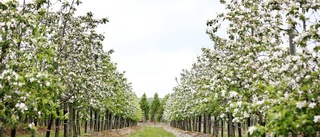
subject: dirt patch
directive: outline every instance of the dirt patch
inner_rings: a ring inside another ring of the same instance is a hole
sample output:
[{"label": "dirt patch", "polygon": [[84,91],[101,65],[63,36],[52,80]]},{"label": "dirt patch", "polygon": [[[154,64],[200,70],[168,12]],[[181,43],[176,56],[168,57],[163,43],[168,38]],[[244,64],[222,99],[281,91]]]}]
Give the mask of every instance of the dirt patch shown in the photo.
[{"label": "dirt patch", "polygon": [[[16,135],[22,135],[31,134],[31,131],[29,130],[27,130],[26,126],[19,126],[17,127],[16,128]],[[4,135],[5,137],[7,136],[11,136],[11,130],[13,130],[9,127],[4,127]],[[45,133],[47,131],[46,127],[37,127],[37,129],[36,133]]]},{"label": "dirt patch", "polygon": [[120,137],[127,136],[131,134],[136,132],[142,128],[142,126],[135,126],[131,127],[128,127],[120,129],[113,129],[110,131],[108,131],[96,132],[89,135],[85,135],[85,137]]}]

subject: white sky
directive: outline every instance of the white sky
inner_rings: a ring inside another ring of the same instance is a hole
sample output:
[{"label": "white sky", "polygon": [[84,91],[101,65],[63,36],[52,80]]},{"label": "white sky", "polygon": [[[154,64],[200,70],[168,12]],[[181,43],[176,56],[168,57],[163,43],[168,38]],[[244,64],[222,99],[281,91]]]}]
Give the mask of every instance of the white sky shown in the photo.
[{"label": "white sky", "polygon": [[207,19],[214,17],[215,13],[224,10],[217,0],[83,0],[83,4],[78,7],[78,12],[82,14],[88,11],[92,11],[95,17],[108,17],[110,22],[99,28],[99,32],[105,32],[106,38],[104,42],[104,50],[114,49],[115,51],[112,56],[112,60],[118,63],[118,69],[121,71],[126,71],[126,76],[130,82],[132,82],[133,89],[140,98],[144,92],[148,97],[152,97],[156,91],[161,98],[167,94],[172,92],[172,88],[176,85],[175,77],[179,76],[183,69],[189,69],[192,63],[196,61],[196,56],[201,54],[201,47],[212,47],[213,43],[205,32]]}]

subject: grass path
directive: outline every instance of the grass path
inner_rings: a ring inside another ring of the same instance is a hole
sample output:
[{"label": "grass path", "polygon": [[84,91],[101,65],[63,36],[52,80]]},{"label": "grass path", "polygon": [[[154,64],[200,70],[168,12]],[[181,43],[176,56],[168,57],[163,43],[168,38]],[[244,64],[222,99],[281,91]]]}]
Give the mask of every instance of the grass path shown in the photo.
[{"label": "grass path", "polygon": [[168,132],[161,127],[150,127],[146,126],[144,127],[138,131],[128,136],[129,137],[174,137],[176,136],[169,132]]}]

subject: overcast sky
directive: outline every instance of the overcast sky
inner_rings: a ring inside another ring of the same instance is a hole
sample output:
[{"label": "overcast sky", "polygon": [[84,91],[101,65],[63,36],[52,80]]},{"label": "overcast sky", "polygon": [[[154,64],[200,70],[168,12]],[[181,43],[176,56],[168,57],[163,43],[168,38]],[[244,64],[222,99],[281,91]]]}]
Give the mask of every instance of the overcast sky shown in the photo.
[{"label": "overcast sky", "polygon": [[140,98],[144,92],[148,97],[152,97],[156,91],[160,97],[164,97],[167,93],[173,93],[172,88],[177,84],[174,77],[179,77],[182,70],[191,68],[192,63],[196,61],[196,56],[201,54],[201,47],[212,47],[213,43],[205,32],[207,19],[214,17],[216,12],[220,12],[224,10],[217,0],[83,0],[83,4],[78,7],[78,11],[80,14],[88,11],[92,11],[96,17],[108,17],[110,22],[99,28],[99,32],[105,32],[104,49],[107,50],[114,49],[115,51],[112,56],[112,60],[118,63],[118,69],[121,71],[126,71],[126,76],[130,82],[132,82],[133,89]]}]

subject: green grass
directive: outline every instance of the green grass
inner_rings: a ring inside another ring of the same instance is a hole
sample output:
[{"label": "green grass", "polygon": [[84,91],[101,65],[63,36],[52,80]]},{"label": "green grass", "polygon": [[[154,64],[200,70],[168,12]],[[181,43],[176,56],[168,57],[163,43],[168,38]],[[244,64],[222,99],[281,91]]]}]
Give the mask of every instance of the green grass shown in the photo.
[{"label": "green grass", "polygon": [[176,137],[173,134],[168,132],[161,127],[143,127],[142,129],[128,136],[131,137]]}]

